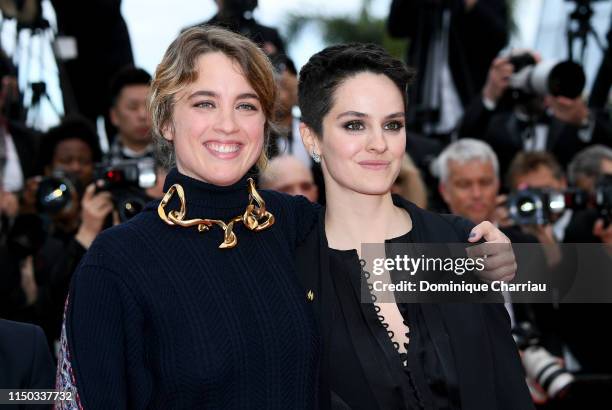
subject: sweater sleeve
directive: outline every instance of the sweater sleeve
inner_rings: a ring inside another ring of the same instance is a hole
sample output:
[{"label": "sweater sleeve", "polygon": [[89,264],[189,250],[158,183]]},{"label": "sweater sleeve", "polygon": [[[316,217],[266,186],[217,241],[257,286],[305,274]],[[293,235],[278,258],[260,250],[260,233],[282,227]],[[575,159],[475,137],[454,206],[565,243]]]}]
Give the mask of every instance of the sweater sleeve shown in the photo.
[{"label": "sweater sleeve", "polygon": [[57,378],[58,389],[64,391],[74,391],[74,399],[72,403],[65,402],[64,408],[108,409],[145,408],[152,393],[152,384],[151,377],[145,365],[145,354],[143,346],[144,333],[143,314],[132,294],[119,275],[115,272],[96,264],[88,264],[86,260],[74,275],[66,305]]}]

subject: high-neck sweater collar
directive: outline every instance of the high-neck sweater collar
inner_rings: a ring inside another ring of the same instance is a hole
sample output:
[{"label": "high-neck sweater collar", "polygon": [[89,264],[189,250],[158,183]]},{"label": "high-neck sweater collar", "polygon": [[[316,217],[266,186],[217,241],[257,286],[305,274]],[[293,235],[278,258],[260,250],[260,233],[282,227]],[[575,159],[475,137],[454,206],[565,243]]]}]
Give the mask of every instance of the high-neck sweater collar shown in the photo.
[{"label": "high-neck sweater collar", "polygon": [[[248,180],[249,176],[247,174],[240,180],[234,184],[227,186],[219,186],[198,180],[180,173],[175,167],[167,175],[164,185],[164,192],[168,191],[172,185],[177,184],[181,185],[184,191],[188,217],[219,217],[219,212],[244,210],[249,203]],[[215,216],[201,215],[197,213],[205,210],[215,210]],[[175,204],[178,204],[176,193],[170,204],[171,209],[178,209]]]}]

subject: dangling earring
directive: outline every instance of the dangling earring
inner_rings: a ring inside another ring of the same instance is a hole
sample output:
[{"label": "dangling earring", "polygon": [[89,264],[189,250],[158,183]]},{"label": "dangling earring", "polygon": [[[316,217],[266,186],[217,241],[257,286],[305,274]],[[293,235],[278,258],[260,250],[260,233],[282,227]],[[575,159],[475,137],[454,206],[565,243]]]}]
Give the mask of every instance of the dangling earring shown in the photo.
[{"label": "dangling earring", "polygon": [[314,162],[316,163],[320,163],[321,161],[321,156],[317,153],[315,151],[313,147],[311,154],[311,156]]}]

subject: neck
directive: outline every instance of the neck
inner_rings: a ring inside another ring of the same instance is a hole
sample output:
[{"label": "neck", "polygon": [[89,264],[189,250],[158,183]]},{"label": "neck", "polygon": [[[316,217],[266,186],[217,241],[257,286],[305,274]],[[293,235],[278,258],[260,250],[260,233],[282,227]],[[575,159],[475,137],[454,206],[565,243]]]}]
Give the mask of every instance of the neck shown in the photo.
[{"label": "neck", "polygon": [[412,222],[408,213],[394,205],[390,192],[379,195],[368,195],[342,188],[336,187],[326,190],[326,204],[325,227],[329,246],[335,249],[355,249],[360,250],[362,243],[382,243],[387,239],[400,236],[411,230]]}]

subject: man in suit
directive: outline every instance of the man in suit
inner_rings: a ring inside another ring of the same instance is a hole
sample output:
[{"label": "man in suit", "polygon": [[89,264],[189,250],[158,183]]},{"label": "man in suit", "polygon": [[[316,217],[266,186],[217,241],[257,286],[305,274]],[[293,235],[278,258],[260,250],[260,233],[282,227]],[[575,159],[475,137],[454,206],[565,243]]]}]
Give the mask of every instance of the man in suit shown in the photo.
[{"label": "man in suit", "polygon": [[267,55],[281,54],[285,55],[285,45],[277,30],[274,28],[262,25],[253,18],[252,13],[257,8],[258,0],[215,0],[219,11],[210,20],[197,24],[201,25],[207,24],[220,26],[241,34],[250,39],[259,45]]},{"label": "man in suit", "polygon": [[601,64],[595,79],[589,101],[589,107],[604,109],[609,100],[609,95],[612,84],[612,17],[609,30],[607,34],[607,40],[608,46],[604,53]]},{"label": "man in suit", "polygon": [[409,123],[413,131],[437,135],[444,140],[453,132],[465,108],[482,87],[485,81],[489,65],[508,40],[508,16],[506,0],[393,0],[387,22],[389,34],[394,37],[408,38],[410,42],[407,59],[408,64],[416,68],[420,78],[411,89],[409,100]]},{"label": "man in suit", "polygon": [[121,13],[121,0],[92,0],[88,1],[68,0],[52,0],[51,2],[56,13],[59,35],[74,40],[76,53],[64,61],[65,76],[60,77],[66,114],[81,114],[95,124],[99,116],[105,116],[107,134],[111,143],[114,131],[108,115],[110,106],[109,85],[111,79],[119,69],[134,62],[128,29]]},{"label": "man in suit", "polygon": [[[508,57],[499,57],[491,64],[487,80],[480,96],[476,97],[466,110],[460,127],[459,136],[463,137],[481,139],[489,144],[499,156],[501,175],[505,175],[512,160],[520,151],[545,151],[551,153],[562,166],[567,165],[578,151],[592,144],[612,145],[612,126],[605,112],[589,108],[582,97],[572,99],[560,96],[541,96],[533,95],[518,103],[511,103],[510,79],[515,69]],[[535,55],[536,62],[540,58]]]},{"label": "man in suit", "polygon": [[[5,389],[54,389],[55,366],[44,335],[39,326],[0,319],[0,388]],[[10,405],[2,408],[12,409],[27,409],[31,408],[42,409],[42,405],[14,405]],[[47,408],[52,407],[48,404]]]}]

